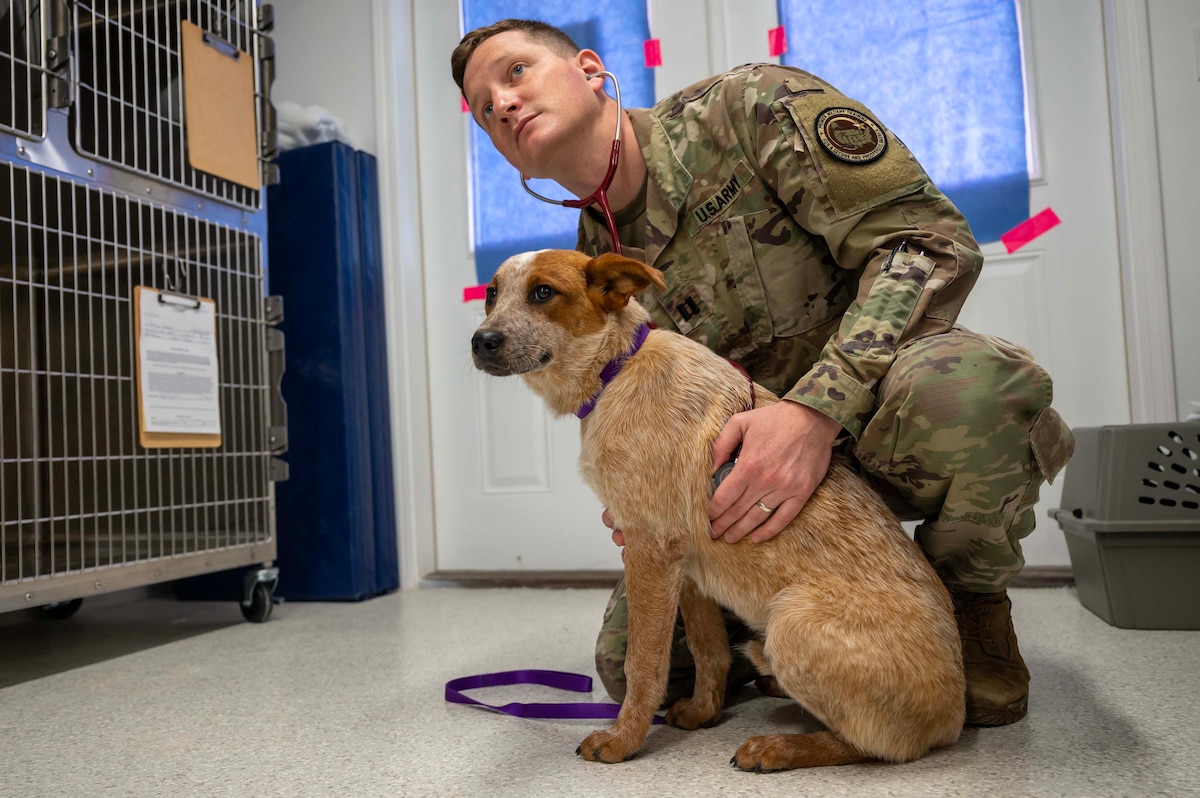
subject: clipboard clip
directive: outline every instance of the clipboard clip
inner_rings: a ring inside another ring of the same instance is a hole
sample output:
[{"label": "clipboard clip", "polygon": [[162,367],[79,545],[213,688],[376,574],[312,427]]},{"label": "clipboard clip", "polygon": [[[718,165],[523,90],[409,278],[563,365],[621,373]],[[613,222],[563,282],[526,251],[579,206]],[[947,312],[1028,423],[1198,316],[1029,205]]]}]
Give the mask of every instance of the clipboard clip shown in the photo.
[{"label": "clipboard clip", "polygon": [[205,31],[202,35],[202,40],[204,44],[235,60],[239,60],[241,54],[237,47],[226,40],[212,33]]},{"label": "clipboard clip", "polygon": [[172,270],[172,264],[164,264],[165,283],[165,287],[168,292],[176,294],[182,294],[189,278],[189,271],[186,263],[174,262]]},{"label": "clipboard clip", "polygon": [[199,298],[192,296],[160,290],[157,295],[159,304],[164,304],[197,310],[201,308],[202,304]]},{"label": "clipboard clip", "polygon": [[200,309],[201,303],[197,297],[184,293],[182,289],[188,281],[188,271],[187,264],[176,262],[173,269],[169,266],[164,266],[165,278],[165,289],[158,291],[158,303]]}]

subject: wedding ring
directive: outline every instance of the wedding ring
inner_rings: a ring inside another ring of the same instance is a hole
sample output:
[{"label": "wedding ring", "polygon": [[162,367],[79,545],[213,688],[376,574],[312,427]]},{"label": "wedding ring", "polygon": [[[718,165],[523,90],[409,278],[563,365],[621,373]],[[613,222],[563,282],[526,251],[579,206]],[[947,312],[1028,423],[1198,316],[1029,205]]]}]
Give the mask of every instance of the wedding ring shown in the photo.
[{"label": "wedding ring", "polygon": [[756,504],[757,507],[769,515],[773,513],[775,508],[769,507],[759,500]]}]

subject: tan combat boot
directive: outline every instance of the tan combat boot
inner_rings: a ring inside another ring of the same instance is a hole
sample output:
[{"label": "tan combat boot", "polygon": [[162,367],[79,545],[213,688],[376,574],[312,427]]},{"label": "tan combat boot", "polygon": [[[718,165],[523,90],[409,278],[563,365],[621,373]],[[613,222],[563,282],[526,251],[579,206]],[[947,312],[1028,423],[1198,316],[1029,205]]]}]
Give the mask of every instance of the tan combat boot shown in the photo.
[{"label": "tan combat boot", "polygon": [[1011,724],[1024,717],[1027,712],[1029,673],[1019,651],[1011,619],[1011,603],[1005,590],[998,593],[975,593],[957,590],[950,590],[962,643],[966,685],[966,724],[981,726],[997,726]]}]

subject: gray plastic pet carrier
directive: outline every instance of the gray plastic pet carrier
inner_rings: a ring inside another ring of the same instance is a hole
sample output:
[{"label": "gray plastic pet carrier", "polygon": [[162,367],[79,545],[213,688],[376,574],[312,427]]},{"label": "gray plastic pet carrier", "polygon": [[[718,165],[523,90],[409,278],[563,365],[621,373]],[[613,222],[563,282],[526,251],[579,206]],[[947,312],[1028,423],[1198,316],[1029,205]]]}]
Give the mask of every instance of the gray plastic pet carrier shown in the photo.
[{"label": "gray plastic pet carrier", "polygon": [[1077,448],[1066,472],[1061,507],[1049,512],[1064,530],[1080,600],[1087,608],[1114,626],[1149,629],[1200,629],[1200,422],[1076,428]]}]

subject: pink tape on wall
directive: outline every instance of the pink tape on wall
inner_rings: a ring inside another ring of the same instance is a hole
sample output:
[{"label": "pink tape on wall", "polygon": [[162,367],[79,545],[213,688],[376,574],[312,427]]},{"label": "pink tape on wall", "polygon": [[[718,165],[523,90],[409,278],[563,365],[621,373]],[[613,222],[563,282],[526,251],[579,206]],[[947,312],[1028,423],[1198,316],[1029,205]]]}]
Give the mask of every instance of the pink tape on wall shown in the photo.
[{"label": "pink tape on wall", "polygon": [[769,55],[773,57],[779,56],[787,51],[786,29],[782,26],[768,30],[769,50]]},{"label": "pink tape on wall", "polygon": [[1010,254],[1061,223],[1059,218],[1052,208],[1048,208],[1013,228],[1001,236],[1001,240]]},{"label": "pink tape on wall", "polygon": [[662,66],[661,44],[659,39],[655,38],[644,41],[644,48],[645,66],[649,68]]},{"label": "pink tape on wall", "polygon": [[463,303],[478,300],[485,300],[487,285],[478,285],[469,287],[463,289]]}]

